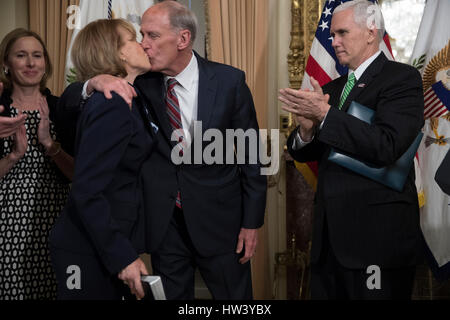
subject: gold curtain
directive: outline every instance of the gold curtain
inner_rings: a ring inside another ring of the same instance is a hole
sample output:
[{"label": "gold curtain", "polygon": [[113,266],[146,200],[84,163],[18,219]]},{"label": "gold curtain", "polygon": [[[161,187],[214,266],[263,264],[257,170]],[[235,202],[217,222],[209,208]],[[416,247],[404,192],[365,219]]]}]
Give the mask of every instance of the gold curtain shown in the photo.
[{"label": "gold curtain", "polygon": [[[268,17],[268,0],[206,0],[206,4],[208,27],[207,52],[210,60],[231,65],[245,71],[248,85],[253,95],[259,124],[261,128],[268,128],[267,117],[268,100],[267,95],[268,71]],[[267,226],[265,224],[259,232],[259,241],[256,254],[252,261],[252,271],[254,295],[255,299],[271,299],[271,293],[268,248]]]},{"label": "gold curtain", "polygon": [[64,89],[64,74],[67,52],[71,42],[72,30],[68,29],[66,24],[68,17],[66,11],[69,5],[79,5],[79,0],[29,0],[29,25],[31,30],[37,33],[41,36],[47,47],[53,67],[53,75],[49,80],[47,85],[54,95],[60,96]]},{"label": "gold curtain", "polygon": [[268,31],[267,27],[268,23],[268,0],[207,0],[208,40],[208,57],[210,60],[231,65],[240,69],[246,72],[247,84],[252,92],[258,117],[258,121],[261,128],[267,128],[267,78],[268,70],[267,59]]}]

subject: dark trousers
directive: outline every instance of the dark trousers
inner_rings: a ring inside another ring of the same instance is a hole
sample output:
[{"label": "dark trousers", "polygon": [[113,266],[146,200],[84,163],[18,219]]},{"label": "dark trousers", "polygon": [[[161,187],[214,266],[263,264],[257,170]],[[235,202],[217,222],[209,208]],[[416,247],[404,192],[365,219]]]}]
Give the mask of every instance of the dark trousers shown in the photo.
[{"label": "dark trousers", "polygon": [[[56,274],[57,282],[57,300],[114,300],[131,299],[131,294],[129,288],[120,281],[116,275],[110,275],[100,261],[98,257],[89,255],[78,254],[55,248],[51,248],[51,257],[53,268]],[[80,288],[72,288],[75,282],[74,277],[79,275],[80,284]],[[70,271],[70,266],[75,266],[79,268],[79,274],[75,271]]]},{"label": "dark trousers", "polygon": [[[316,264],[311,265],[311,299],[316,300],[410,300],[413,288],[416,266],[393,269],[380,269],[380,289],[370,289],[367,282],[372,283],[373,272],[368,274],[366,270],[349,269],[341,265],[335,256],[328,238],[327,230],[324,230],[324,236],[320,261]],[[326,222],[324,229],[327,229]]]},{"label": "dark trousers", "polygon": [[194,247],[186,227],[182,211],[176,208],[174,213],[164,240],[157,252],[151,254],[152,266],[154,274],[161,276],[162,281],[166,295],[168,300],[194,300],[194,289],[195,281],[194,276],[196,268],[198,268],[203,279],[214,299],[219,300],[248,300],[252,299],[252,291],[250,262],[243,265],[238,262],[241,256],[233,252],[226,254],[209,257],[204,257],[200,256]]}]

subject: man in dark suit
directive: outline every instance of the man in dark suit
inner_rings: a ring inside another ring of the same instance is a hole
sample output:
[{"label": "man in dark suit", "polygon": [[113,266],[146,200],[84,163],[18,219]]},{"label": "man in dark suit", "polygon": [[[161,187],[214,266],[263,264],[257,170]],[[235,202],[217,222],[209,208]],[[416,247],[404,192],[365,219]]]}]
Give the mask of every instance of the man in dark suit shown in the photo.
[{"label": "man in dark suit", "polygon": [[[250,154],[248,142],[244,153],[245,163],[237,163],[233,143],[215,151],[214,157],[219,160],[214,163],[205,162],[202,156],[209,143],[205,142],[195,143],[207,129],[215,129],[225,139],[227,129],[241,130],[258,133],[258,125],[252,97],[243,72],[232,67],[207,61],[192,51],[196,30],[196,18],[190,10],[175,1],[164,1],[153,6],[144,13],[140,30],[143,36],[142,46],[149,57],[153,71],[137,79],[135,85],[151,106],[151,111],[159,126],[156,150],[144,165],[142,175],[147,223],[147,249],[151,253],[153,272],[161,276],[168,299],[194,299],[194,272],[197,266],[214,299],[252,299],[250,260],[256,250],[257,238],[257,229],[263,225],[266,200],[266,177],[261,176],[260,161],[251,161],[259,156]],[[102,76],[91,79],[86,85],[87,93],[94,89],[104,92],[107,97],[111,89],[119,93],[127,86],[120,80]],[[201,122],[202,130],[195,130],[195,121]],[[126,100],[130,101],[130,94],[123,91]],[[185,163],[175,164],[183,155]],[[228,161],[230,155],[231,152],[232,165]]]},{"label": "man in dark suit", "polygon": [[[409,299],[411,296],[416,265],[421,261],[422,252],[419,221],[419,208],[412,167],[402,192],[398,192],[327,160],[331,148],[379,167],[392,165],[410,147],[423,125],[423,98],[421,77],[415,68],[388,60],[378,47],[384,33],[384,21],[377,20],[378,25],[368,24],[371,2],[358,0],[345,3],[335,9],[331,25],[332,44],[340,63],[349,67],[349,75],[338,78],[321,88],[315,79],[311,80],[315,91],[308,91],[285,89],[280,91],[280,99],[283,103],[283,109],[293,113],[299,126],[290,136],[287,142],[290,154],[299,162],[319,161],[318,183],[314,206],[315,210],[311,258],[312,269],[311,294],[313,299]],[[375,118],[371,125],[345,113],[353,100],[375,111]]]}]

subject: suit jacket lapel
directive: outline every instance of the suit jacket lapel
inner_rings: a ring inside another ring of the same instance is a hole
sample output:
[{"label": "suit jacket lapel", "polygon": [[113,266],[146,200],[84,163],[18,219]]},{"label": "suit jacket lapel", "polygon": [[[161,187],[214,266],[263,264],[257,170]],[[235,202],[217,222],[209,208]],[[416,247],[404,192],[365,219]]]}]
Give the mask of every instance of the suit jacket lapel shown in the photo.
[{"label": "suit jacket lapel", "polygon": [[346,75],[339,78],[338,78],[333,86],[330,86],[330,92],[324,92],[329,94],[330,95],[330,99],[329,104],[334,107],[338,108],[341,94],[347,81],[348,75]]},{"label": "suit jacket lapel", "polygon": [[199,71],[198,106],[197,121],[202,121],[203,131],[210,127],[209,126],[210,121],[212,113],[215,107],[215,99],[218,87],[218,83],[214,73],[208,65],[208,62],[195,53],[198,63]]},{"label": "suit jacket lapel", "polygon": [[346,112],[350,105],[352,101],[353,101],[368,87],[375,77],[380,73],[383,66],[387,60],[387,59],[383,52],[369,65],[369,67],[365,71],[360,78],[355,84],[353,88],[349,94],[343,106],[342,110]]},{"label": "suit jacket lapel", "polygon": [[136,85],[144,96],[146,100],[150,102],[150,107],[154,110],[149,110],[154,118],[157,119],[160,129],[166,137],[169,142],[172,134],[172,129],[168,117],[165,102],[166,91],[164,83],[164,78],[162,74],[158,73],[149,73],[137,81],[136,80]]}]

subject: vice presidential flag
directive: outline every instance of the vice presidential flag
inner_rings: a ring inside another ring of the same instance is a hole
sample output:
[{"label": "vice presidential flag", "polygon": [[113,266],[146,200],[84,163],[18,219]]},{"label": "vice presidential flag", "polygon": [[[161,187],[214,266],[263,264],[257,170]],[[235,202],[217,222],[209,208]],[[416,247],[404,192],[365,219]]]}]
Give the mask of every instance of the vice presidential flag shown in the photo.
[{"label": "vice presidential flag", "polygon": [[449,113],[450,103],[449,89],[450,87],[450,73],[449,69],[450,61],[450,29],[448,23],[448,17],[450,13],[450,1],[429,0],[426,4],[422,20],[410,63],[420,71],[423,77],[425,105],[424,115],[425,119],[442,116]]},{"label": "vice presidential flag", "polygon": [[138,37],[138,42],[140,39],[140,32],[139,32],[142,14],[150,7],[154,4],[154,0],[80,0],[80,5],[68,9],[68,13],[73,15],[73,19],[69,19],[71,24],[67,26],[74,29],[70,46],[67,55],[65,74],[66,84],[71,83],[75,78],[75,72],[71,59],[71,51],[73,43],[79,31],[89,23],[98,19],[103,19],[122,18],[133,24],[136,30]]},{"label": "vice presidential flag", "polygon": [[427,259],[436,279],[441,280],[450,278],[450,197],[441,190],[434,179],[436,171],[450,147],[450,29],[448,25],[448,18],[450,11],[450,1],[427,0],[425,9],[410,63],[421,72],[423,80],[425,105],[424,116],[425,120],[424,138],[418,152],[418,169],[415,174],[420,176],[416,182],[418,190],[422,190],[426,202],[421,209],[421,227],[427,247]]}]

